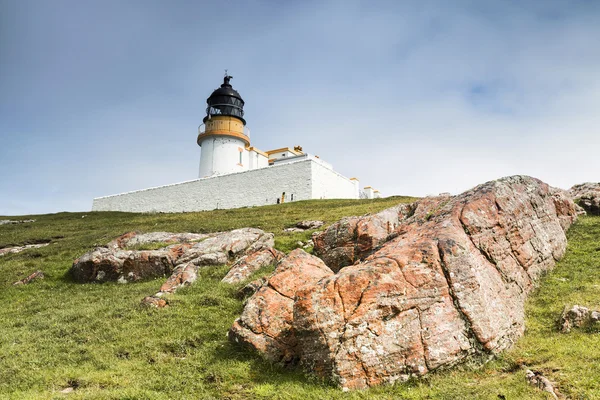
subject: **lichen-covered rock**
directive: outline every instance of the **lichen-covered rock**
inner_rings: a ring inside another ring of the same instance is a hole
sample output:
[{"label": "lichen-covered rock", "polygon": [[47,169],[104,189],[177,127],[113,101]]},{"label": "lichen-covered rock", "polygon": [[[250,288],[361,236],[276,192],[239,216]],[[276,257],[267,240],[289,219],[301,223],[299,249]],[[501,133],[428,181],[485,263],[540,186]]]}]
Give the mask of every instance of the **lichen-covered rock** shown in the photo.
[{"label": "lichen-covered rock", "polygon": [[561,316],[560,323],[560,331],[563,333],[568,333],[575,327],[580,328],[587,324],[587,323],[591,322],[591,315],[590,310],[586,307],[575,305],[569,309],[566,306]]},{"label": "lichen-covered rock", "polygon": [[168,250],[153,250],[149,251],[137,251],[131,252],[123,262],[120,278],[129,281],[138,281],[161,277],[170,274],[173,270],[174,266],[174,262]]},{"label": "lichen-covered rock", "polygon": [[92,251],[87,253],[75,260],[71,268],[70,272],[75,281],[82,283],[100,281],[98,282],[111,281],[117,281],[122,275],[122,269],[124,261],[128,258],[131,253],[130,251],[112,250],[108,248],[99,247]]},{"label": "lichen-covered rock", "polygon": [[233,265],[226,276],[221,280],[225,283],[236,284],[246,279],[256,271],[263,267],[275,264],[286,255],[278,250],[268,247],[266,247],[242,257]]},{"label": "lichen-covered rock", "polygon": [[[145,233],[129,232],[112,241],[105,247],[98,247],[75,260],[70,271],[74,280],[81,283],[115,281],[122,283],[135,282],[165,276],[170,276],[156,294],[143,299],[141,304],[159,308],[165,307],[168,303],[161,297],[174,292],[180,287],[192,284],[197,278],[198,267],[221,265],[233,262],[234,266],[224,281],[231,283],[238,282],[246,278],[261,266],[276,263],[284,254],[272,248],[274,244],[273,234],[254,228],[244,228],[230,231],[207,234],[158,232]],[[155,250],[130,250],[135,247],[159,242],[165,247]]]},{"label": "lichen-covered rock", "polygon": [[[414,204],[400,206],[372,216],[347,218],[332,226],[315,240],[315,246],[331,268],[340,272],[297,287],[287,300],[271,295],[272,279],[251,298],[240,320],[247,328],[248,335],[258,335],[258,339],[244,341],[272,359],[296,357],[313,374],[332,379],[345,388],[359,388],[402,380],[459,362],[474,354],[490,356],[509,347],[524,331],[524,302],[540,274],[550,269],[564,253],[566,246],[565,230],[576,218],[574,205],[569,197],[534,178],[515,176],[486,183],[455,197],[446,196],[426,198]],[[275,332],[285,332],[284,340],[274,341],[269,321],[285,321]],[[267,319],[248,318],[261,310],[269,310]],[[249,321],[261,321],[253,325]],[[233,332],[240,330],[234,325]]]},{"label": "lichen-covered rock", "polygon": [[249,298],[242,314],[234,323],[229,333],[230,339],[236,342],[258,350],[270,361],[289,363],[297,359],[296,346],[296,339],[292,329],[294,299],[296,292],[306,285],[314,283],[324,277],[334,274],[321,260],[299,249],[295,249],[288,256],[281,260],[274,272],[253,296]]},{"label": "lichen-covered rock", "polygon": [[266,233],[260,229],[252,228],[242,228],[218,234],[195,244],[180,258],[179,262],[193,262],[197,265],[213,265],[224,264],[233,259],[247,253],[251,253],[262,248],[270,247],[274,247],[274,239],[272,233]]},{"label": "lichen-covered rock", "polygon": [[[273,246],[273,234],[249,227],[228,232],[222,232],[211,234],[178,233],[158,232],[141,234],[134,232],[127,233],[110,242],[106,247],[99,247],[75,260],[71,269],[72,277],[78,282],[100,282],[111,281],[130,282],[170,275],[177,266],[190,263],[198,266],[226,264],[247,253],[252,253],[264,248]],[[150,243],[174,243],[157,250],[126,250],[127,248]]]},{"label": "lichen-covered rock", "polygon": [[115,246],[119,248],[133,247],[155,243],[187,243],[201,241],[216,234],[179,233],[161,232],[138,233],[134,232],[129,232],[112,241],[107,247],[111,247]]},{"label": "lichen-covered rock", "polygon": [[303,230],[317,229],[323,226],[324,222],[319,220],[303,220],[305,221],[301,221],[296,224],[296,227]]},{"label": "lichen-covered rock", "polygon": [[168,305],[167,301],[159,297],[155,296],[147,296],[142,300],[141,305],[144,306],[156,308],[163,308],[167,306]]},{"label": "lichen-covered rock", "polygon": [[570,188],[568,192],[573,199],[577,199],[583,197],[581,196],[587,195],[591,193],[600,192],[600,183],[594,182],[585,182],[587,183],[577,184]]}]

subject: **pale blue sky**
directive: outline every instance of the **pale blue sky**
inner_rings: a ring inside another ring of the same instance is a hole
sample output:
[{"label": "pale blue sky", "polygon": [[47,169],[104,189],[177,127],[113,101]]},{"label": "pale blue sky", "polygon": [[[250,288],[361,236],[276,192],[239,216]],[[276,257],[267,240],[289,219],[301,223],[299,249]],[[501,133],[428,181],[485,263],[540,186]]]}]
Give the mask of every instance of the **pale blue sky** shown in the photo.
[{"label": "pale blue sky", "polygon": [[585,181],[600,181],[600,1],[233,1],[122,1],[0,0],[0,215],[90,210],[91,198],[196,178],[200,150],[194,141],[204,113],[206,98],[221,82],[225,67],[234,77],[232,83],[243,97],[253,146],[264,149],[298,145],[332,163],[337,170],[381,190],[385,194],[422,195],[462,191],[484,181],[512,174],[529,174],[561,188]]}]

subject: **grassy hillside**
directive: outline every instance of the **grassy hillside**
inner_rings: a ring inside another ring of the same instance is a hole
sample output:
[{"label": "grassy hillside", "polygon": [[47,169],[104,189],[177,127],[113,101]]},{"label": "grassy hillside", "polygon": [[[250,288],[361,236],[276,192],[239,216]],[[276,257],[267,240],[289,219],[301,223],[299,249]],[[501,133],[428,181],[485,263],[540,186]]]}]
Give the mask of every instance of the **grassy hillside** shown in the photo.
[{"label": "grassy hillside", "polygon": [[[556,321],[564,305],[577,303],[600,308],[600,217],[584,217],[570,230],[568,253],[528,302],[527,334],[509,353],[483,367],[464,366],[400,385],[346,393],[294,370],[282,370],[227,342],[226,332],[243,307],[234,295],[238,288],[219,283],[228,267],[206,268],[193,286],[179,291],[172,298],[171,307],[160,310],[140,308],[139,303],[142,298],[155,292],[163,280],[132,284],[76,284],[70,280],[67,273],[73,259],[127,231],[207,232],[252,226],[276,233],[276,247],[284,251],[290,251],[296,242],[310,238],[310,233],[283,234],[282,229],[302,219],[324,219],[328,224],[344,216],[376,212],[410,198],[389,198],[370,201],[339,200],[299,202],[267,207],[180,214],[66,213],[30,217],[38,220],[29,224],[0,226],[0,247],[51,239],[50,246],[0,257],[0,398],[20,399],[57,398],[82,399],[185,399],[210,398],[319,399],[328,398],[361,399],[441,399],[468,398],[545,399],[545,395],[527,385],[520,365],[525,364],[559,383],[562,392],[573,398],[589,399],[600,398],[600,336],[598,331],[576,331],[567,335],[556,333]],[[23,286],[12,286],[13,282],[39,269],[45,272],[46,279]],[[60,394],[65,387],[77,387],[71,394]]]}]

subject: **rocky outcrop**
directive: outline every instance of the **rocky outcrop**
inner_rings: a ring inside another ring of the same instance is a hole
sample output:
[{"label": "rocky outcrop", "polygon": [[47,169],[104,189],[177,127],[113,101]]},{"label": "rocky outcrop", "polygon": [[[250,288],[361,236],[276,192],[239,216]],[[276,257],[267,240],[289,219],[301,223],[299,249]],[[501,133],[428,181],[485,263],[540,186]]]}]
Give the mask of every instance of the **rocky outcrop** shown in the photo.
[{"label": "rocky outcrop", "polygon": [[[175,233],[159,232],[140,234],[133,232],[127,233],[112,241],[105,247],[99,247],[75,260],[71,269],[72,276],[78,282],[99,282],[112,281],[129,282],[149,279],[171,274],[177,266],[190,263],[196,266],[217,265],[226,264],[246,254],[251,254],[259,250],[273,246],[273,235],[259,229],[249,228],[244,228],[225,232],[209,234]],[[152,243],[174,243],[156,250],[126,250],[130,248]]]},{"label": "rocky outcrop", "polygon": [[575,199],[581,198],[583,196],[596,192],[600,192],[600,183],[592,182],[588,182],[584,183],[575,185],[568,190],[569,194]]},{"label": "rocky outcrop", "polygon": [[156,243],[187,243],[198,242],[218,234],[179,233],[159,232],[139,233],[133,232],[129,232],[110,242],[107,247],[116,249],[133,248],[140,246]]},{"label": "rocky outcrop", "polygon": [[572,187],[569,191],[569,193],[572,197],[585,212],[592,215],[600,215],[600,183],[592,183],[588,182],[588,183],[579,184]]},{"label": "rocky outcrop", "polygon": [[[74,280],[81,283],[115,281],[126,283],[166,276],[170,276],[157,293],[142,300],[143,305],[161,308],[168,304],[163,296],[174,292],[180,287],[190,285],[197,279],[198,268],[211,265],[220,265],[234,262],[233,270],[227,275],[225,282],[234,283],[241,282],[262,266],[272,264],[282,257],[282,253],[272,248],[274,244],[273,234],[252,228],[244,228],[225,232],[206,234],[155,232],[142,234],[129,232],[112,241],[105,247],[99,247],[75,260],[70,271]],[[134,248],[155,243],[166,245],[156,250],[130,250]]]},{"label": "rocky outcrop", "polygon": [[570,197],[534,178],[516,176],[486,183],[460,195],[427,198],[411,205],[402,205],[371,216],[346,218],[315,238],[315,250],[336,273],[313,279],[303,279],[300,270],[294,276],[304,282],[288,294],[273,293],[272,279],[249,299],[241,318],[233,326],[229,337],[255,348],[269,359],[286,361],[298,359],[313,374],[331,379],[344,388],[359,388],[402,380],[460,362],[473,355],[491,356],[509,347],[524,331],[524,301],[540,275],[551,268],[564,254],[566,246],[565,231],[577,216]]},{"label": "rocky outcrop", "polygon": [[262,283],[262,285],[248,301],[240,318],[235,321],[229,333],[230,339],[236,342],[258,350],[270,361],[290,363],[297,359],[297,342],[292,325],[293,321],[293,311],[295,294],[305,286],[310,286],[322,278],[333,275],[332,271],[319,259],[297,248],[280,262],[272,275]]}]

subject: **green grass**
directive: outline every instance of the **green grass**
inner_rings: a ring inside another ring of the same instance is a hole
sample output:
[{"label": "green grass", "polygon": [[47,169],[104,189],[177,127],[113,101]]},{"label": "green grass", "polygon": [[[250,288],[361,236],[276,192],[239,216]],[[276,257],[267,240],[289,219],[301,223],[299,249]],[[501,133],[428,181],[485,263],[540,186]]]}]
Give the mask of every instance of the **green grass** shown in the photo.
[{"label": "green grass", "polygon": [[[38,221],[28,224],[0,226],[0,247],[42,239],[53,239],[49,246],[0,257],[0,398],[13,399],[67,398],[72,399],[248,399],[399,399],[497,399],[499,394],[508,399],[545,399],[545,395],[525,384],[524,371],[517,367],[523,363],[559,383],[562,392],[576,399],[600,399],[600,334],[590,329],[576,330],[569,334],[557,334],[556,321],[565,304],[581,304],[600,309],[600,217],[584,217],[569,231],[569,246],[566,256],[533,295],[527,305],[527,334],[500,359],[479,367],[467,365],[394,386],[346,393],[293,369],[283,369],[265,362],[255,355],[227,342],[226,332],[243,307],[236,294],[239,287],[219,283],[228,267],[202,269],[197,283],[172,295],[169,308],[159,310],[139,307],[141,298],[156,292],[163,280],[131,284],[75,284],[66,273],[74,259],[97,245],[103,245],[126,231],[210,232],[252,226],[276,233],[276,247],[286,252],[310,238],[311,232],[288,234],[281,231],[298,220],[321,219],[329,224],[344,216],[375,212],[410,199],[392,198],[369,201],[340,200],[299,202],[267,207],[179,214],[73,213],[33,216]],[[38,269],[44,271],[46,278],[28,285],[12,286],[13,282]],[[67,386],[78,386],[74,393],[62,395],[58,392]]]}]

